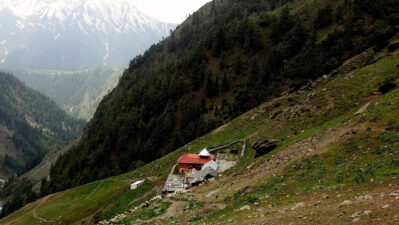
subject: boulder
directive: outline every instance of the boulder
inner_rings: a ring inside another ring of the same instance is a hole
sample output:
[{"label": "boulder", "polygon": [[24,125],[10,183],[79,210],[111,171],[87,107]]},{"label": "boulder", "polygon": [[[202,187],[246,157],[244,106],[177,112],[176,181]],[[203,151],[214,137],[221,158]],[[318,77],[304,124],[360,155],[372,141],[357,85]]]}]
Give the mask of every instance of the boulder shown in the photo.
[{"label": "boulder", "polygon": [[251,210],[251,207],[248,205],[242,207],[241,206],[240,211],[247,210]]},{"label": "boulder", "polygon": [[352,201],[348,200],[346,200],[340,204],[339,207],[339,208],[353,204],[352,203]]},{"label": "boulder", "polygon": [[266,154],[270,152],[276,148],[277,146],[278,140],[265,140],[267,141],[260,142],[256,142],[251,146],[256,152],[256,156],[254,157],[258,157]]}]

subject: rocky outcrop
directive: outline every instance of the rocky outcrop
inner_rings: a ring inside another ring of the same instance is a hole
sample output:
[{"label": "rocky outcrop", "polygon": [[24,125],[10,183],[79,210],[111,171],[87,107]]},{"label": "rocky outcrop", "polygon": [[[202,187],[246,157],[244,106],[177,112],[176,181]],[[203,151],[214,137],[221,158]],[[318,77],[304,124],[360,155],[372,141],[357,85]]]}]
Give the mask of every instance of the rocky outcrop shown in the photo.
[{"label": "rocky outcrop", "polygon": [[254,157],[258,157],[266,154],[270,152],[276,148],[277,146],[278,140],[267,140],[265,141],[260,142],[256,142],[251,146],[256,152],[256,156]]}]

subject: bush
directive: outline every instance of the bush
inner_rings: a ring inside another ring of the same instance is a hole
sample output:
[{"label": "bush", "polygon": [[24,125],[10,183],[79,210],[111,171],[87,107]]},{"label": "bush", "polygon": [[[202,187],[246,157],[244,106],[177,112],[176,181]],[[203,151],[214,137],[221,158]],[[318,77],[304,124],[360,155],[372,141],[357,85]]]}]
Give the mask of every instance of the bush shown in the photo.
[{"label": "bush", "polygon": [[380,86],[379,91],[383,94],[385,94],[394,89],[398,86],[397,85],[392,79],[387,79],[389,80],[385,80],[383,84]]},{"label": "bush", "polygon": [[247,198],[247,202],[252,204],[256,202],[256,200],[257,202],[259,198],[255,196],[250,196]]},{"label": "bush", "polygon": [[323,28],[331,24],[333,20],[333,9],[328,5],[327,5],[321,9],[318,10],[318,13],[316,18],[314,22],[314,26],[318,29]]}]

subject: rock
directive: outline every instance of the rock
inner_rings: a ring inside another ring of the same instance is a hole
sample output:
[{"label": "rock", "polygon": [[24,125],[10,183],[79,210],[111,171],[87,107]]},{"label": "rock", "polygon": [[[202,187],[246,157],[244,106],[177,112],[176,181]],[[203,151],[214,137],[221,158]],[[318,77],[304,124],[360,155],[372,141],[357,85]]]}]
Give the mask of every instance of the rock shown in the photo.
[{"label": "rock", "polygon": [[339,214],[338,213],[337,217],[342,218],[345,214],[345,212],[343,212]]},{"label": "rock", "polygon": [[356,199],[359,201],[372,200],[373,198],[370,194],[366,194],[368,195],[360,196]]},{"label": "rock", "polygon": [[359,212],[357,212],[353,214],[349,217],[352,219],[356,219],[354,218],[360,217],[361,213]]},{"label": "rock", "polygon": [[380,208],[385,209],[389,208],[389,205],[385,205]]},{"label": "rock", "polygon": [[371,103],[372,102],[370,102],[366,104],[359,109],[354,115],[355,116],[363,113],[366,112],[366,111]]},{"label": "rock", "polygon": [[352,222],[356,222],[360,221],[360,218],[355,218],[352,220]]},{"label": "rock", "polygon": [[305,203],[304,202],[300,202],[296,204],[290,209],[293,210],[297,210],[297,209],[305,207]]},{"label": "rock", "polygon": [[346,200],[340,204],[339,207],[339,208],[353,204],[352,203],[352,201],[348,200]]},{"label": "rock", "polygon": [[305,217],[302,215],[299,215],[296,217],[301,219]]},{"label": "rock", "polygon": [[373,213],[372,212],[371,210],[367,210],[363,212],[362,215],[365,216],[369,216]]},{"label": "rock", "polygon": [[322,199],[329,199],[329,195],[325,194],[323,194],[322,197]]},{"label": "rock", "polygon": [[319,201],[315,203],[314,202],[313,206],[317,206],[321,205],[321,201]]},{"label": "rock", "polygon": [[248,205],[242,207],[241,206],[240,211],[247,210],[251,210],[251,207]]},{"label": "rock", "polygon": [[258,157],[266,154],[273,150],[277,147],[278,140],[265,140],[267,141],[260,142],[256,142],[251,146],[256,152],[256,156],[254,157]]}]

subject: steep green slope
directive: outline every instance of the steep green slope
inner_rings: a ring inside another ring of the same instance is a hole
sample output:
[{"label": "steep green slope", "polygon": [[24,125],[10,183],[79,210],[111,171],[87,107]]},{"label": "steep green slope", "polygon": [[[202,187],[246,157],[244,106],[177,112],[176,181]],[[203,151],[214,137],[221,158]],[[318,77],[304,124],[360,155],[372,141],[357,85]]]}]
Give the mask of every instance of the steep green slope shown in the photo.
[{"label": "steep green slope", "polygon": [[[81,144],[59,159],[52,170],[51,191],[60,190],[135,169],[168,153],[252,108],[264,101],[279,96],[285,91],[293,92],[307,82],[331,71],[341,65],[345,60],[375,44],[383,46],[385,42],[399,27],[395,26],[398,1],[394,0],[374,1],[336,1],[328,0],[310,1],[306,0],[286,1],[258,0],[244,1],[234,0],[212,1],[190,17],[172,33],[170,37],[150,48],[147,52],[131,61],[129,68],[125,71],[117,88],[104,98],[87,128],[87,134],[82,140]],[[282,8],[283,3],[289,4]],[[360,61],[367,63],[367,59]]]},{"label": "steep green slope", "polygon": [[[338,71],[347,71],[340,75],[331,75],[315,80],[293,93],[285,93],[280,97],[264,103],[223,126],[188,144],[178,150],[140,168],[120,176],[102,180],[52,195],[28,205],[19,211],[0,221],[4,224],[39,224],[43,221],[64,224],[93,224],[98,221],[110,218],[129,209],[136,209],[133,213],[125,213],[125,219],[120,220],[120,224],[173,224],[190,222],[194,224],[239,224],[248,223],[263,224],[271,222],[277,224],[301,223],[306,224],[346,224],[351,215],[361,210],[372,209],[372,216],[364,217],[362,222],[370,224],[394,222],[395,210],[399,209],[399,205],[390,200],[388,212],[381,208],[387,201],[380,205],[380,193],[373,201],[378,204],[362,206],[363,202],[354,199],[368,193],[397,190],[399,181],[396,177],[399,171],[399,149],[398,142],[399,113],[398,108],[399,90],[397,86],[399,79],[399,52],[397,48],[398,38],[392,41],[387,49],[377,53],[370,49],[346,62]],[[219,146],[238,139],[246,139],[246,154],[236,167],[226,172],[221,176],[198,187],[193,188],[189,193],[162,201],[155,200],[148,209],[137,209],[137,206],[153,195],[148,185],[144,190],[132,191],[128,190],[130,183],[139,179],[150,179],[154,185],[161,185],[181,154],[189,152],[199,152],[203,147]],[[280,139],[279,147],[272,152],[259,158],[254,158],[254,152],[250,147],[253,142],[266,139]],[[162,217],[168,207],[174,207],[180,203],[183,214],[175,213],[172,218]],[[353,199],[352,206],[341,207],[338,205],[348,198]],[[357,111],[371,101],[371,105],[363,113],[355,115]],[[358,65],[360,58],[370,58],[369,65]],[[337,216],[343,211],[347,212],[342,218]],[[148,193],[142,199],[138,193]],[[239,210],[244,206],[250,206],[248,210]],[[376,91],[382,91],[382,95],[375,95]],[[323,195],[331,196],[322,199]],[[298,212],[299,208],[305,209]]]},{"label": "steep green slope", "polygon": [[11,71],[28,86],[42,93],[56,102],[61,108],[74,117],[87,120],[87,121],[91,119],[98,105],[104,96],[110,92],[117,84],[121,75],[122,71],[105,67],[81,71],[56,71],[20,69],[8,69]]},{"label": "steep green slope", "polygon": [[[70,140],[79,134],[83,130],[84,122],[76,120],[68,116],[51,100],[37,92],[27,87],[17,79],[11,75],[0,72],[0,124],[2,124],[2,130],[7,134],[8,140],[14,144],[12,145],[7,144],[13,148],[13,153],[8,155],[7,145],[1,149],[1,165],[11,170],[18,175],[30,169],[40,162],[43,156],[59,143]],[[7,174],[8,177],[13,174]]]}]

